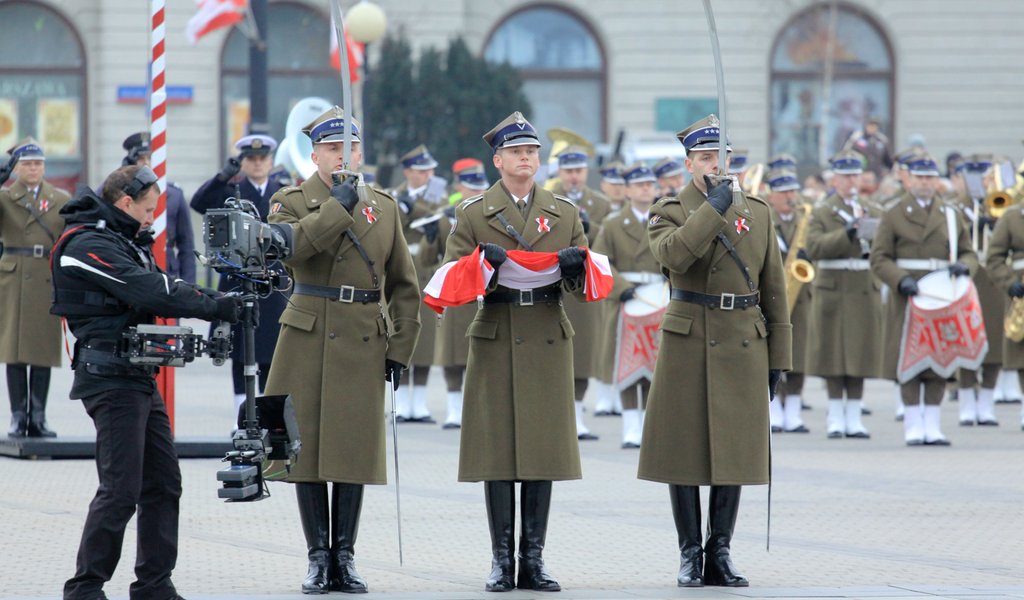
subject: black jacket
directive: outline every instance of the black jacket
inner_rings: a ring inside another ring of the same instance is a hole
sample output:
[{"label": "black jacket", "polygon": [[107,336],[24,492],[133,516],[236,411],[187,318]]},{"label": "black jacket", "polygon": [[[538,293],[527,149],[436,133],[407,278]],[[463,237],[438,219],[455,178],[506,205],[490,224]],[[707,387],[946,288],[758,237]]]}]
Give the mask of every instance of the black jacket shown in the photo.
[{"label": "black jacket", "polygon": [[[140,223],[126,213],[106,203],[86,187],[60,211],[67,223],[64,234],[55,246],[51,259],[55,302],[50,312],[63,316],[76,339],[76,350],[83,344],[116,343],[127,328],[142,323],[153,323],[156,316],[172,318],[181,317],[215,318],[217,307],[215,299],[188,283],[165,274],[155,264],[149,249],[152,240],[146,235],[139,236]],[[89,368],[77,361],[71,398],[79,398],[114,389],[133,389],[150,392],[156,389],[150,372],[140,368],[114,374]]]}]

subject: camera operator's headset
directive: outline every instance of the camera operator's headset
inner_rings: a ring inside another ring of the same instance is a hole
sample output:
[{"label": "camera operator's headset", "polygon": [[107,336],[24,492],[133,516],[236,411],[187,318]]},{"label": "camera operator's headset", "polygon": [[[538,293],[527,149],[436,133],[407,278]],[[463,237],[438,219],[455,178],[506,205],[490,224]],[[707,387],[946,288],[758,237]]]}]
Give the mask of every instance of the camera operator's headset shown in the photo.
[{"label": "camera operator's headset", "polygon": [[136,173],[131,181],[121,189],[123,192],[134,200],[138,199],[142,192],[158,182],[158,178],[154,171],[148,166],[142,166]]}]

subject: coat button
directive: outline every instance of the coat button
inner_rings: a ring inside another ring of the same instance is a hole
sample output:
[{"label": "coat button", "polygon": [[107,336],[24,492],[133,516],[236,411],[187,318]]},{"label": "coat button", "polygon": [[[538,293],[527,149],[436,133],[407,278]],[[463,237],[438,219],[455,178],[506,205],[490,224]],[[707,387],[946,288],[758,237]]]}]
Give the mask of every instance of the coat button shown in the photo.
[{"label": "coat button", "polygon": [[554,339],[547,339],[547,343],[553,345],[554,343]]},{"label": "coat button", "polygon": [[364,342],[368,342],[370,338],[368,337],[370,336],[365,336],[362,338]]},{"label": "coat button", "polygon": [[713,347],[717,345],[717,341],[715,340],[710,340],[709,344]]},{"label": "coat button", "polygon": [[522,337],[516,337],[515,339],[515,343],[518,344],[522,344],[524,340],[523,339]]},{"label": "coat button", "polygon": [[748,340],[743,340],[742,344],[744,347],[748,347],[750,345],[750,341]]},{"label": "coat button", "polygon": [[334,332],[330,332],[329,334],[329,338],[331,339],[335,339],[336,335]]},{"label": "coat button", "polygon": [[718,267],[712,267],[711,270],[712,273],[716,273],[718,269],[716,268]]},{"label": "coat button", "polygon": [[342,256],[338,256],[336,259],[337,262],[340,262],[344,260],[344,257]]}]

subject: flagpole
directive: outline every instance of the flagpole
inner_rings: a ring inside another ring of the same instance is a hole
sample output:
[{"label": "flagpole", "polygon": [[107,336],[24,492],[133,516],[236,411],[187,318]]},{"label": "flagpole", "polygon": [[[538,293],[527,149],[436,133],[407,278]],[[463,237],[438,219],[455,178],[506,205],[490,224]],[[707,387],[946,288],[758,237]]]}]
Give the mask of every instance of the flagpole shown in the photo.
[{"label": "flagpole", "polygon": [[267,39],[268,15],[267,0],[250,0],[249,4],[255,31],[250,39],[250,47],[249,56],[250,118],[249,133],[264,133],[270,131],[268,116],[268,72]]},{"label": "flagpole", "polygon": [[[167,187],[166,164],[167,97],[165,75],[165,0],[150,0],[150,38],[149,99],[151,167],[158,178],[158,186],[160,194],[153,227],[154,237],[153,252],[157,263],[161,268],[166,269],[166,192]],[[164,399],[172,431],[174,427],[174,369],[161,369],[156,378],[158,391]]]}]

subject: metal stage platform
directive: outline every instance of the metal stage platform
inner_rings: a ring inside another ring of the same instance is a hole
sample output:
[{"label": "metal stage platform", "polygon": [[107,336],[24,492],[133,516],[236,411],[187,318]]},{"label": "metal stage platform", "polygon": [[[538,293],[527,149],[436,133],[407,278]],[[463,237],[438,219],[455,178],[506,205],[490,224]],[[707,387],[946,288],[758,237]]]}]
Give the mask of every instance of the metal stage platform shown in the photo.
[{"label": "metal stage platform", "polygon": [[[25,459],[92,459],[95,455],[95,438],[86,436],[62,436],[55,438],[0,438],[0,456]],[[179,458],[222,458],[232,447],[231,441],[226,436],[222,438],[179,438],[174,441]]]}]

